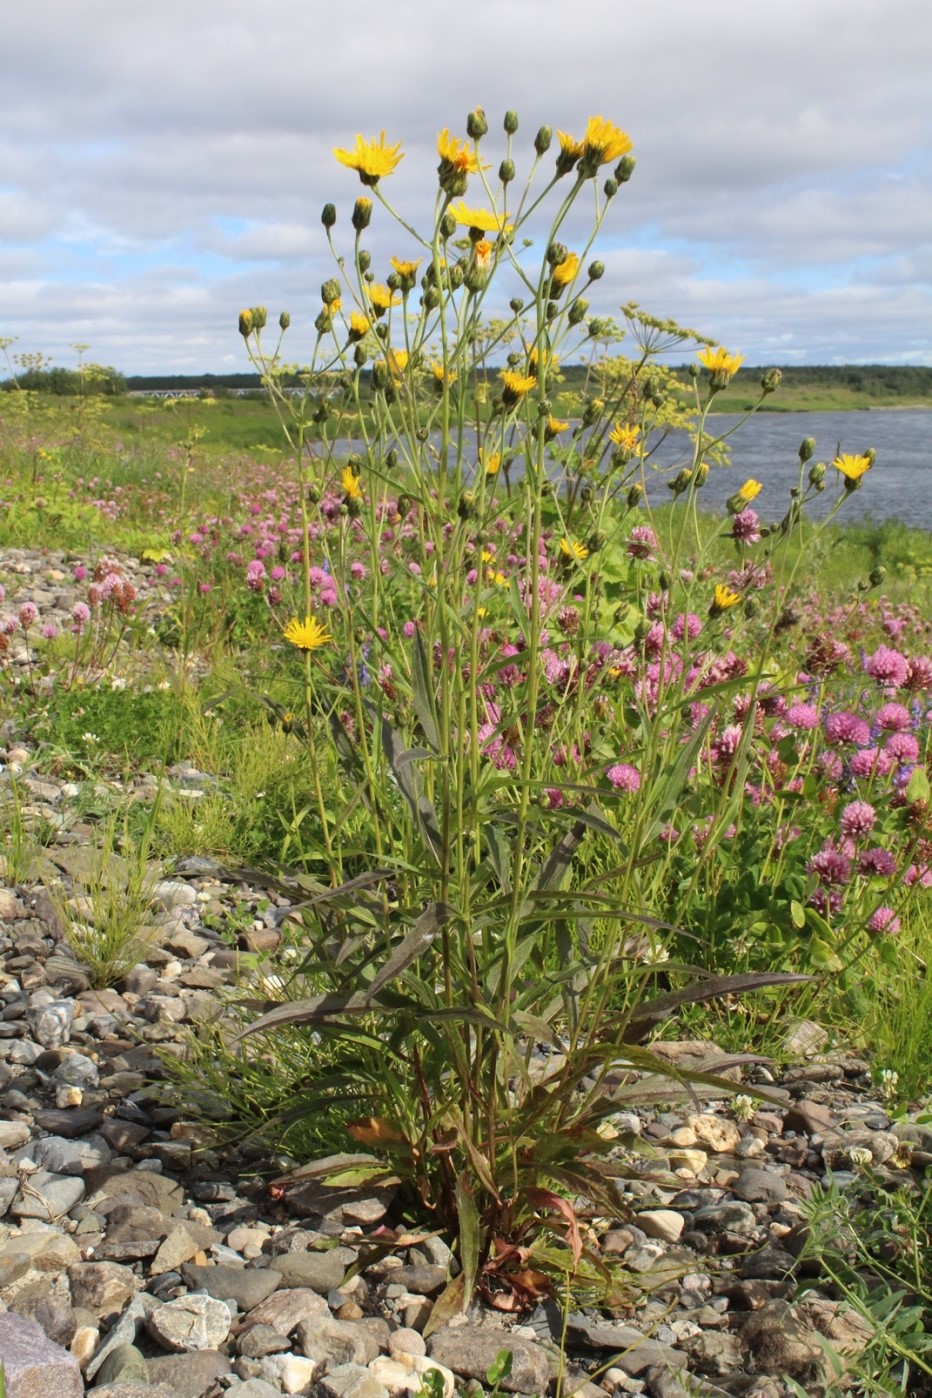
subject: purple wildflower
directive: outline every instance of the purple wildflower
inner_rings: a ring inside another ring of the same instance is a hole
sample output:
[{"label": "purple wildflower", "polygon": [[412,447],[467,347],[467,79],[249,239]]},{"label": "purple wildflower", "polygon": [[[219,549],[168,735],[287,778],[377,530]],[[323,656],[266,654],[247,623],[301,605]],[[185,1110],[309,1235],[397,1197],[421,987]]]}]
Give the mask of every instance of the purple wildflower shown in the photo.
[{"label": "purple wildflower", "polygon": [[618,763],[610,767],[606,774],[610,783],[615,789],[633,793],[639,790],[641,783],[641,777],[636,767],[630,764]]},{"label": "purple wildflower", "polygon": [[828,715],[825,722],[825,733],[826,741],[834,745],[853,744],[860,747],[866,746],[870,740],[870,732],[868,723],[848,710]]},{"label": "purple wildflower", "polygon": [[868,802],[857,800],[846,805],[842,812],[839,825],[844,836],[855,838],[860,837],[870,832],[876,822],[876,810]]},{"label": "purple wildflower", "polygon": [[864,669],[866,673],[883,685],[891,687],[901,687],[905,684],[909,674],[909,667],[906,658],[898,651],[881,644],[874,653],[864,661]]},{"label": "purple wildflower", "polygon": [[792,727],[805,730],[811,730],[817,728],[819,721],[819,711],[815,705],[801,701],[792,704],[787,711],[786,720]]},{"label": "purple wildflower", "polygon": [[900,930],[900,921],[893,909],[887,906],[881,906],[874,913],[868,923],[869,930],[876,933],[894,934]]}]

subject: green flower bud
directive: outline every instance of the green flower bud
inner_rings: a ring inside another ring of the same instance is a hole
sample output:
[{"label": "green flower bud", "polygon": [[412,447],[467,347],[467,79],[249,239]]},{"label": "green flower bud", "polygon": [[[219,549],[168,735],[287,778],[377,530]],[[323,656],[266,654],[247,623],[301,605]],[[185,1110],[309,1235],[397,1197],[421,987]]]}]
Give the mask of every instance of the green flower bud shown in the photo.
[{"label": "green flower bud", "polygon": [[798,455],[802,464],[809,461],[815,452],[816,444],[815,440],[810,437],[805,437],[800,446]]},{"label": "green flower bud", "polygon": [[415,435],[418,442],[422,444],[429,440],[430,432],[429,428],[425,426],[421,426],[416,431]]},{"label": "green flower bud", "polygon": [[538,418],[548,418],[552,411],[552,404],[550,400],[546,398],[541,398],[538,402]]},{"label": "green flower bud", "polygon": [[632,155],[625,155],[617,164],[614,171],[614,176],[620,185],[629,181],[634,171],[636,163],[636,158]]},{"label": "green flower bud", "polygon": [[291,320],[289,312],[281,311],[279,318],[279,326],[281,331],[284,332],[289,328]]},{"label": "green flower bud", "polygon": [[865,458],[870,464],[872,466],[876,460],[877,453],[875,448],[868,448],[863,454]]},{"label": "green flower bud", "polygon": [[358,264],[360,272],[365,274],[369,271],[371,264],[371,254],[366,250],[360,250],[358,256]]},{"label": "green flower bud", "polygon": [[404,493],[398,496],[397,505],[397,514],[403,519],[409,514],[413,503],[410,497]]},{"label": "green flower bud", "polygon": [[581,323],[584,319],[588,311],[589,306],[589,302],[583,298],[578,298],[572,302],[568,310],[568,314],[567,318],[570,325],[576,325]]},{"label": "green flower bud", "polygon": [[446,240],[451,238],[456,234],[457,224],[455,217],[448,212],[442,217],[439,230],[442,238]]},{"label": "green flower bud", "polygon": [[335,225],[337,217],[335,207],[332,203],[328,203],[323,206],[321,214],[321,221],[324,227],[329,230]]},{"label": "green flower bud", "polygon": [[706,483],[709,473],[710,468],[708,462],[701,462],[695,472],[695,485],[696,489],[701,488]]},{"label": "green flower bud", "polygon": [[592,426],[598,419],[604,410],[604,401],[598,398],[594,398],[587,401],[583,408],[582,419],[583,425],[587,427]]},{"label": "green flower bud", "polygon": [[817,490],[823,489],[826,475],[826,464],[823,462],[818,462],[813,464],[809,471],[808,478],[810,485]]},{"label": "green flower bud", "polygon": [[465,520],[474,516],[476,512],[476,496],[474,490],[466,489],[461,494],[457,506],[457,512],[460,519]]},{"label": "green flower bud", "polygon": [[322,496],[321,491],[318,485],[311,483],[307,489],[306,496],[308,503],[314,506],[320,503]]},{"label": "green flower bud", "polygon": [[366,351],[361,343],[357,343],[354,352],[354,362],[359,369],[366,364],[367,356]]},{"label": "green flower bud", "polygon": [[558,242],[554,242],[549,245],[546,254],[546,260],[551,267],[555,267],[560,265],[565,262],[568,256],[568,250],[565,244]]},{"label": "green flower bud", "polygon": [[698,378],[701,372],[699,364],[690,363],[687,371],[690,378],[694,380]]},{"label": "green flower bud", "polygon": [[617,193],[619,186],[617,179],[610,177],[604,181],[604,193],[607,199],[613,198]]},{"label": "green flower bud", "polygon": [[339,280],[332,278],[324,282],[321,287],[321,299],[326,306],[330,306],[333,302],[341,297],[342,289]]},{"label": "green flower bud", "polygon": [[775,391],[779,386],[782,380],[782,371],[778,368],[774,367],[767,370],[762,376],[760,381],[762,390],[765,394],[769,394]]},{"label": "green flower bud", "polygon": [[468,136],[473,140],[478,140],[487,134],[489,127],[482,107],[477,107],[467,116],[466,127]]},{"label": "green flower bud", "polygon": [[324,307],[319,313],[314,322],[315,328],[320,335],[328,333],[332,328],[332,318],[331,313],[328,307]]},{"label": "green flower bud", "polygon": [[693,472],[691,468],[682,468],[673,480],[667,483],[668,489],[670,489],[676,498],[688,490],[693,477]]},{"label": "green flower bud", "polygon": [[601,279],[604,274],[605,269],[604,264],[600,261],[596,260],[591,263],[587,270],[587,275],[591,281],[596,281]]},{"label": "green flower bud", "polygon": [[596,339],[604,333],[606,328],[606,323],[603,318],[597,317],[593,317],[589,322],[587,327],[589,335],[593,338]]},{"label": "green flower bud", "polygon": [[256,331],[260,331],[266,326],[267,320],[267,311],[265,307],[259,306],[251,308],[251,313],[253,328]]},{"label": "green flower bud", "polygon": [[238,324],[239,332],[245,340],[252,332],[253,328],[252,311],[245,309],[239,313]]},{"label": "green flower bud", "polygon": [[458,289],[463,283],[465,279],[464,268],[462,263],[458,262],[449,268],[447,280],[452,291]]},{"label": "green flower bud", "polygon": [[538,131],[534,141],[534,148],[537,155],[542,157],[548,150],[552,141],[552,129],[548,126],[542,126]]},{"label": "green flower bud", "polygon": [[593,497],[593,488],[587,481],[580,487],[579,497],[581,502],[585,504],[590,503]]},{"label": "green flower bud", "polygon": [[359,233],[370,225],[372,210],[372,200],[360,196],[355,202],[351,220],[353,228]]},{"label": "green flower bud", "polygon": [[514,162],[510,159],[506,159],[501,162],[499,169],[499,179],[503,185],[507,184],[515,179],[516,172]]},{"label": "green flower bud", "polygon": [[522,298],[518,297],[515,297],[510,300],[509,305],[512,312],[516,315],[520,314],[524,307],[524,302]]},{"label": "green flower bud", "polygon": [[519,123],[517,111],[512,110],[508,110],[505,114],[503,125],[506,135],[513,135],[517,132]]},{"label": "green flower bud", "polygon": [[604,547],[607,541],[607,534],[605,530],[600,529],[593,532],[589,537],[587,541],[587,545],[590,555],[600,552]]},{"label": "green flower bud", "polygon": [[355,496],[352,496],[343,503],[347,514],[351,518],[357,518],[361,515],[363,506],[363,501]]},{"label": "green flower bud", "polygon": [[658,576],[658,587],[663,592],[669,592],[671,589],[671,579],[669,574],[663,569]]},{"label": "green flower bud", "polygon": [[388,470],[393,470],[396,468],[398,460],[398,454],[396,448],[392,448],[385,454],[385,465]]},{"label": "green flower bud", "polygon": [[398,273],[393,271],[386,279],[386,284],[391,292],[399,292],[402,288],[402,283],[401,278]]},{"label": "green flower bud", "polygon": [[374,326],[374,332],[378,338],[384,342],[388,340],[390,334],[388,324],[384,322],[380,322]]},{"label": "green flower bud", "polygon": [[554,320],[558,316],[560,308],[557,302],[552,300],[547,302],[545,313],[547,320]]},{"label": "green flower bud", "polygon": [[629,489],[626,497],[628,508],[633,509],[639,505],[643,494],[643,487],[638,483],[634,483]]},{"label": "green flower bud", "polygon": [[516,369],[522,361],[522,356],[513,351],[508,354],[506,361],[507,364],[510,369]]},{"label": "green flower bud", "polygon": [[872,587],[878,587],[884,582],[887,570],[884,566],[880,565],[871,570],[869,577],[869,581]]}]

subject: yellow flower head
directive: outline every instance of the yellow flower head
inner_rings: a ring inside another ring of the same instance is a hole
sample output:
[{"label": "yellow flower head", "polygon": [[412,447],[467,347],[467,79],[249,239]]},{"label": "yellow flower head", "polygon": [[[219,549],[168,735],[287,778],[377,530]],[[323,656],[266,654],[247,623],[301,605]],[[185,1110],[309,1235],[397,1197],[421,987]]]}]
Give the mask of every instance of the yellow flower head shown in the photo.
[{"label": "yellow flower head", "polygon": [[551,441],[564,431],[569,427],[569,422],[556,419],[553,415],[549,415],[547,421],[545,428],[545,439]]},{"label": "yellow flower head", "polygon": [[351,340],[359,341],[371,330],[371,322],[366,316],[354,310],[350,315],[349,322],[349,335]]},{"label": "yellow flower head", "polygon": [[537,345],[533,345],[528,354],[528,360],[529,372],[536,375],[541,364],[549,369],[555,368],[559,362],[559,358],[548,349],[540,349]]},{"label": "yellow flower head", "polygon": [[341,298],[337,297],[328,304],[327,309],[331,315],[334,315],[340,311],[342,304]]},{"label": "yellow flower head", "polygon": [[370,302],[376,317],[382,316],[390,307],[400,304],[401,298],[393,295],[389,287],[383,284],[374,283],[369,285],[367,289]]},{"label": "yellow flower head", "polygon": [[418,271],[418,267],[421,266],[421,259],[414,261],[406,261],[400,257],[392,257],[391,264],[403,280],[409,277],[414,277]]},{"label": "yellow flower head", "polygon": [[537,378],[532,375],[525,375],[511,370],[503,370],[500,375],[504,386],[503,396],[506,403],[513,405],[537,385]]},{"label": "yellow flower head", "polygon": [[640,434],[640,426],[636,424],[623,424],[619,422],[609,434],[609,440],[615,445],[625,451],[633,451],[637,450]]},{"label": "yellow flower head", "polygon": [[555,285],[562,288],[569,284],[575,277],[579,269],[580,261],[578,254],[570,251],[564,261],[553,269],[552,280]]},{"label": "yellow flower head", "polygon": [[560,146],[560,151],[557,157],[557,169],[559,174],[568,173],[576,164],[583,155],[584,143],[577,140],[567,133],[558,130],[557,135]]},{"label": "yellow flower head", "polygon": [[715,616],[739,603],[741,599],[740,594],[736,592],[724,584],[717,584],[714,590],[713,599],[710,609],[710,615]]},{"label": "yellow flower head", "polygon": [[299,621],[298,617],[293,617],[284,628],[283,633],[284,639],[296,647],[306,650],[314,650],[334,640],[324,624],[319,623],[316,619],[310,616],[305,616],[304,621]]},{"label": "yellow flower head", "polygon": [[872,456],[843,454],[836,457],[832,462],[833,467],[841,473],[847,482],[857,483],[872,466],[873,460]]},{"label": "yellow flower head", "polygon": [[593,167],[593,173],[600,165],[614,161],[631,151],[633,144],[628,134],[600,116],[589,118],[583,142],[583,157],[587,165]]},{"label": "yellow flower head", "polygon": [[761,483],[750,477],[740,488],[737,495],[744,504],[748,504],[756,498],[762,488]]},{"label": "yellow flower head", "polygon": [[483,238],[474,244],[473,249],[473,255],[476,267],[481,271],[488,271],[491,264],[493,249],[493,244]]},{"label": "yellow flower head", "polygon": [[430,369],[435,385],[438,389],[442,389],[444,386],[449,387],[455,382],[457,375],[455,371],[449,370],[445,370],[443,364],[434,360],[431,364]]},{"label": "yellow flower head", "polygon": [[504,224],[504,216],[488,210],[468,208],[462,201],[457,205],[451,205],[448,211],[453,217],[458,225],[464,226],[484,232],[494,232],[498,233],[511,231],[512,225]]},{"label": "yellow flower head", "polygon": [[460,141],[451,135],[449,129],[445,128],[437,137],[437,148],[441,163],[439,171],[442,181],[445,174],[456,174],[462,176],[478,172],[481,168],[479,160],[467,141]]},{"label": "yellow flower head", "polygon": [[501,454],[497,452],[485,454],[484,450],[481,454],[481,459],[485,468],[485,472],[488,477],[494,477],[498,472],[501,466]]},{"label": "yellow flower head", "polygon": [[383,129],[379,138],[367,141],[357,133],[354,149],[334,148],[334,154],[340,163],[357,171],[363,184],[372,187],[376,185],[381,177],[391,174],[395,169],[403,157],[400,142],[392,146],[387,146],[385,142],[385,132]]},{"label": "yellow flower head", "polygon": [[344,492],[344,496],[348,499],[354,499],[361,500],[364,496],[359,479],[352,467],[346,466],[341,473],[341,482]]},{"label": "yellow flower head", "polygon": [[697,352],[697,357],[710,374],[712,388],[717,390],[725,387],[730,380],[737,372],[746,357],[742,355],[733,355],[720,346],[716,348],[707,347]]},{"label": "yellow flower head", "polygon": [[401,350],[389,350],[387,354],[387,365],[394,378],[400,379],[403,375],[409,361],[409,355],[407,351]]},{"label": "yellow flower head", "polygon": [[575,540],[571,540],[568,536],[562,536],[560,544],[560,550],[564,557],[573,562],[582,562],[589,556],[589,550],[585,544]]}]

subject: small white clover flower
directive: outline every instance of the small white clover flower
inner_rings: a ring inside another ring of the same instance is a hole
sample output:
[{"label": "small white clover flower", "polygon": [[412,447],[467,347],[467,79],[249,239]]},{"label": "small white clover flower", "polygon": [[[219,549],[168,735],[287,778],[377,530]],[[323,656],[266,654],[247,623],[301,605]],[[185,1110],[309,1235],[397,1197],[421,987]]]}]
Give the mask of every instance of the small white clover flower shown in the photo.
[{"label": "small white clover flower", "polygon": [[744,1122],[749,1121],[754,1114],[755,1110],[755,1105],[753,1100],[748,1094],[739,1094],[734,1097],[732,1104],[734,1115],[737,1120]]},{"label": "small white clover flower", "polygon": [[861,1170],[872,1164],[873,1158],[870,1149],[864,1146],[854,1146],[850,1152],[850,1161],[854,1170]]}]

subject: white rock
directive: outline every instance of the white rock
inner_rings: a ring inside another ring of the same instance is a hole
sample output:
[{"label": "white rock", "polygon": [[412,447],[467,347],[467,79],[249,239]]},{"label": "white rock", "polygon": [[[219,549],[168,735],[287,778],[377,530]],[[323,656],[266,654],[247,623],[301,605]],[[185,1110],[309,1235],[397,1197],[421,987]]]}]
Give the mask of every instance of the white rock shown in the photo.
[{"label": "white rock", "polygon": [[685,1222],[682,1214],[672,1210],[662,1209],[640,1211],[632,1221],[649,1237],[672,1243],[678,1240],[684,1229]]}]

